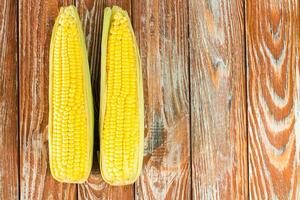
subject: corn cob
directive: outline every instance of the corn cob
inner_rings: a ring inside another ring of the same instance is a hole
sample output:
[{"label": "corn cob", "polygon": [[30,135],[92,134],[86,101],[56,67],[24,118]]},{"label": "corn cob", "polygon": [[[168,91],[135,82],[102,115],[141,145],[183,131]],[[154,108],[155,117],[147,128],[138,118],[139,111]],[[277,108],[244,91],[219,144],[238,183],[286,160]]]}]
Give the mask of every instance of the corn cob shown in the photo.
[{"label": "corn cob", "polygon": [[49,152],[51,173],[55,179],[61,182],[78,183],[83,182],[87,179],[91,169],[92,161],[93,139],[93,107],[91,87],[89,68],[85,43],[85,39],[82,31],[81,24],[76,8],[72,6],[61,8],[53,29],[50,47],[50,58],[49,62],[50,66],[49,79]]},{"label": "corn cob", "polygon": [[144,106],[142,80],[142,74],[139,54],[133,30],[127,12],[115,6],[111,9],[105,7],[104,14],[104,19],[102,39],[101,72],[100,118],[100,167],[102,176],[105,181],[112,185],[124,185],[133,183],[138,177],[142,168],[144,137]]}]

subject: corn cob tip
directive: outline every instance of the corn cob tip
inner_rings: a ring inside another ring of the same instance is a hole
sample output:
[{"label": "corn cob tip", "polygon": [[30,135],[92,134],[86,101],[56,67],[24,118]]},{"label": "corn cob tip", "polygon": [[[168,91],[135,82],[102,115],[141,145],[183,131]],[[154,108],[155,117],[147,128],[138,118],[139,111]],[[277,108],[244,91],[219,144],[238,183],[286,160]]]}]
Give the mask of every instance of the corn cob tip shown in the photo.
[{"label": "corn cob tip", "polygon": [[73,13],[77,12],[77,8],[73,5],[67,5],[69,6],[64,6],[60,7],[60,11],[58,16],[62,16],[60,15],[63,14],[65,12]]}]

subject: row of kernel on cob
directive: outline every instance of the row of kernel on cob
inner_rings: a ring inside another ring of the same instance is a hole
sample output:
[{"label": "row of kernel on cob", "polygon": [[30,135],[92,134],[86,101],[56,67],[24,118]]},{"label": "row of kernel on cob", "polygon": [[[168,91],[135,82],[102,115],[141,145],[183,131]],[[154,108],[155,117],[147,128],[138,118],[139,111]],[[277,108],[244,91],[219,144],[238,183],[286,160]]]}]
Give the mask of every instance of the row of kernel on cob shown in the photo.
[{"label": "row of kernel on cob", "polygon": [[[127,12],[115,6],[111,9],[105,7],[104,14],[101,53],[101,80],[100,103],[100,167],[103,180],[112,185],[124,185],[133,183],[139,175],[142,166],[144,130],[144,110],[142,77],[139,54],[132,27]],[[92,166],[94,119],[92,94],[89,67],[84,36],[78,14],[74,5],[61,8],[55,23],[52,34],[50,48],[49,95],[49,152],[51,173],[55,179],[62,182],[79,183],[87,180]]]}]

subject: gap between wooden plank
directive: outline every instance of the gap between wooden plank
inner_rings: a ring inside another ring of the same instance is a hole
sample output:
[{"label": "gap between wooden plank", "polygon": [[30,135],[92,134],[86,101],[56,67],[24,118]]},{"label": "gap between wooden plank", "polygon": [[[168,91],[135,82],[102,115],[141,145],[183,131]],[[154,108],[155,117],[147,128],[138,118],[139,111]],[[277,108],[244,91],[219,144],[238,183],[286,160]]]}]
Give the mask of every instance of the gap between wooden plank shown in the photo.
[{"label": "gap between wooden plank", "polygon": [[[193,172],[192,168],[193,158],[192,146],[193,142],[192,137],[192,104],[191,85],[191,49],[190,30],[190,17],[188,13],[187,16],[187,25],[188,31],[187,29],[188,39],[188,69],[189,87],[189,127],[190,135],[189,133],[190,141],[189,143],[190,147],[190,170],[190,188],[191,186],[190,193],[190,199],[193,200],[193,180],[192,176]],[[190,8],[189,1],[187,0],[187,9],[189,12]]]},{"label": "gap between wooden plank", "polygon": [[[248,67],[247,60],[248,62],[247,49],[247,28],[246,24],[247,16],[247,9],[246,0],[244,0],[243,3],[243,8],[244,22],[243,20],[244,26],[243,25],[244,31],[244,57],[245,75],[245,83],[244,83],[246,87],[245,95],[246,97],[246,113],[248,113],[248,100],[247,102],[248,96],[248,85],[247,87],[248,81]],[[247,192],[248,190],[247,198],[250,199],[250,192],[249,169],[249,129],[248,118],[248,114],[246,114],[246,129],[247,147],[247,177],[248,181],[247,186]]]}]

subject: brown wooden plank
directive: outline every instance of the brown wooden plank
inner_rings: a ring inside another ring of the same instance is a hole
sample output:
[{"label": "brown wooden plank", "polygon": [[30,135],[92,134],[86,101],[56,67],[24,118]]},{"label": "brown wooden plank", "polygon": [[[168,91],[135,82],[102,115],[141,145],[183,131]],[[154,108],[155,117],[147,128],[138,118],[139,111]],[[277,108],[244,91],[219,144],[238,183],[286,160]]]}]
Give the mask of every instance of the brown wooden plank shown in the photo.
[{"label": "brown wooden plank", "polygon": [[249,110],[248,114],[249,140],[249,167],[250,197],[253,199],[274,199],[283,200],[300,198],[300,181],[299,177],[300,171],[300,133],[300,129],[299,62],[299,39],[300,33],[299,29],[300,9],[298,0],[282,1],[265,0],[267,1],[252,0],[247,1],[247,2],[247,44],[248,86],[248,104]]},{"label": "brown wooden plank", "polygon": [[193,199],[247,199],[248,195],[247,152],[246,109],[246,101],[244,39],[244,8],[242,0],[217,1],[213,0],[200,1],[196,0],[189,0],[189,19],[190,41],[191,90],[192,144],[192,181]]},{"label": "brown wooden plank", "polygon": [[101,177],[100,172],[99,165],[96,152],[99,151],[99,131],[98,127],[99,119],[99,102],[100,98],[99,94],[100,90],[100,66],[101,44],[102,23],[103,13],[104,7],[114,5],[118,5],[125,9],[130,13],[131,11],[131,0],[113,0],[109,1],[101,0],[102,1],[94,0],[77,0],[77,4],[86,38],[87,45],[89,56],[89,60],[91,71],[92,82],[94,98],[95,120],[95,130],[94,159],[93,168],[90,176],[87,182],[83,184],[78,184],[78,199],[120,199],[124,200],[129,199],[133,199],[133,186],[116,187],[112,187],[105,183]]},{"label": "brown wooden plank", "polygon": [[132,14],[134,23],[134,27],[137,37],[140,49],[143,70],[145,105],[145,149],[144,164],[141,176],[136,184],[136,199],[190,199],[191,188],[190,185],[190,138],[189,93],[188,52],[188,26],[187,1],[157,0],[152,1],[150,0],[141,1],[135,0],[133,4]]},{"label": "brown wooden plank", "polygon": [[0,199],[19,199],[19,186],[18,173],[19,169],[18,162],[18,99],[18,64],[17,45],[17,5],[16,1],[8,0],[0,1],[0,79],[0,151],[2,154],[0,157]]},{"label": "brown wooden plank", "polygon": [[71,1],[62,1],[52,0],[48,1],[32,0],[20,1],[19,6],[19,26],[20,30],[19,35],[19,52],[20,64],[19,75],[20,87],[19,91],[20,139],[20,193],[21,199],[76,199],[76,185],[70,184],[62,184],[55,181],[51,176],[48,161],[48,71],[49,47],[52,28],[60,6],[71,3]]}]

